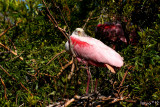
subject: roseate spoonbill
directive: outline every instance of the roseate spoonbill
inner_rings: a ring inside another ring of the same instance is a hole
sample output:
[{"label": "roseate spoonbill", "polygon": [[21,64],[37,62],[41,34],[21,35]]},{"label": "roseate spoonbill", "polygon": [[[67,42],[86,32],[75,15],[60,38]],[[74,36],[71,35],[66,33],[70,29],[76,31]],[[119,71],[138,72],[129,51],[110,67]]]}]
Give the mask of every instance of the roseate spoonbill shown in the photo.
[{"label": "roseate spoonbill", "polygon": [[104,42],[111,42],[113,44],[113,48],[114,50],[116,46],[114,45],[121,41],[125,43],[127,43],[126,37],[124,35],[123,29],[121,24],[119,23],[112,23],[106,22],[103,24],[98,24],[96,28],[96,38],[97,38],[103,41]]},{"label": "roseate spoonbill", "polygon": [[102,42],[106,42],[106,41],[112,44],[114,50],[116,47],[116,45],[122,44],[122,42],[128,45],[130,44],[132,45],[136,45],[138,42],[139,38],[137,32],[138,31],[137,26],[136,28],[134,24],[133,26],[133,23],[129,21],[125,18],[123,22],[121,23],[120,21],[109,23],[111,22],[106,22],[103,24],[98,24],[96,28],[96,38],[102,40]]},{"label": "roseate spoonbill", "polygon": [[[70,37],[71,39],[71,44],[73,48],[73,50],[76,55],[76,57],[78,61],[83,63],[84,64],[88,67],[88,64],[93,65],[97,67],[107,67],[112,73],[116,73],[115,72],[112,66],[119,67],[123,66],[123,59],[117,52],[100,41],[87,35],[82,28],[76,28],[75,30]],[[88,78],[87,86],[86,93],[87,94],[88,94],[89,84],[91,76],[91,75],[87,68]],[[67,41],[65,45],[66,50],[69,51],[69,42]],[[95,84],[95,90],[97,85],[97,84]],[[97,79],[96,82],[97,83]]]},{"label": "roseate spoonbill", "polygon": [[135,27],[138,25],[134,25],[132,22],[128,21],[124,23],[125,27],[125,33],[128,37],[128,41],[127,39],[128,44],[135,45],[138,43],[139,37],[137,31],[141,30],[140,27]]}]

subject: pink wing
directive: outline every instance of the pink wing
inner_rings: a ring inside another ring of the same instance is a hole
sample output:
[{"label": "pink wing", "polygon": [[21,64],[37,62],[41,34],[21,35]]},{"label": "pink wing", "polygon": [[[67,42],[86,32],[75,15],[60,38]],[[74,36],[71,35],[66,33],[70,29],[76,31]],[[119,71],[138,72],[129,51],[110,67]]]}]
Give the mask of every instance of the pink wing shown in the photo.
[{"label": "pink wing", "polygon": [[80,58],[85,60],[92,61],[100,63],[108,64],[114,66],[119,67],[123,66],[123,58],[115,51],[109,47],[105,45],[105,44],[98,40],[90,37],[81,37],[74,35],[71,36],[72,43],[74,46],[74,50],[78,57],[80,57]]}]

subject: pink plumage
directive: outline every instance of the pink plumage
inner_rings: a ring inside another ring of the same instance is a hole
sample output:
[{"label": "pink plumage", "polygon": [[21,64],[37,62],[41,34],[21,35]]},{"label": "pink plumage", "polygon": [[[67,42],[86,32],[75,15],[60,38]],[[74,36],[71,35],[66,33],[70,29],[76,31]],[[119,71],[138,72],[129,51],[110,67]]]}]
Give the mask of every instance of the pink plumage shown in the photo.
[{"label": "pink plumage", "polygon": [[[100,41],[94,38],[90,37],[85,34],[84,30],[80,28],[76,28],[76,29],[72,34],[70,37],[71,41],[71,47],[73,47],[73,50],[76,55],[78,61],[84,63],[86,65],[90,64],[99,67],[107,67],[113,73],[115,73],[114,69],[110,66],[120,67],[123,66],[123,59],[117,52]],[[89,84],[91,76],[89,69],[87,69],[88,79],[87,85],[86,94],[88,94],[89,86]],[[69,51],[69,42],[67,41],[65,45],[66,50]],[[95,92],[96,90],[98,79],[96,79],[95,88]]]},{"label": "pink plumage", "polygon": [[103,24],[99,24],[97,25],[95,35],[96,33],[95,37],[101,40],[102,42],[110,44],[112,47],[112,48],[116,50],[117,49],[116,47],[121,44],[125,44],[123,43],[127,44],[127,40],[124,34],[124,33],[121,23],[117,22],[118,23],[113,22],[113,23],[106,22]]},{"label": "pink plumage", "polygon": [[[84,33],[83,29],[79,28],[77,28],[72,34],[70,37],[72,42],[74,53],[75,51],[78,61],[79,61],[85,64],[90,64],[99,67],[107,67],[106,64],[117,67],[119,67],[123,66],[123,59],[117,52],[100,41],[94,38],[88,36]],[[65,46],[66,46],[66,50],[69,50],[69,46],[68,41]],[[82,36],[80,35],[83,34]]]}]

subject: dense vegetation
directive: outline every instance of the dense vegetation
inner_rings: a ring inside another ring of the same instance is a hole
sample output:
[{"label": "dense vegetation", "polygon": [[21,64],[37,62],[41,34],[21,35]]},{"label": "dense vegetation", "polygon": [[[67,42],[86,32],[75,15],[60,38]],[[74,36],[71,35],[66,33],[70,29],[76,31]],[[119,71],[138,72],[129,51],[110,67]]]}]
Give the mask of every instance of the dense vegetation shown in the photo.
[{"label": "dense vegetation", "polygon": [[[123,44],[119,44],[117,50],[124,58],[125,65],[121,69],[116,69],[117,73],[112,75],[106,68],[98,68],[100,75],[98,90],[101,94],[107,97],[111,95],[114,98],[126,97],[126,99],[120,101],[109,103],[113,100],[106,100],[102,101],[96,100],[99,104],[104,106],[109,105],[113,105],[130,106],[135,105],[140,106],[146,104],[154,106],[160,104],[160,46],[160,0],[81,0],[45,0],[46,6],[44,4],[41,0],[0,0],[0,103],[1,107],[6,106],[45,106],[53,103],[54,102],[58,102],[73,98],[75,94],[82,96],[85,93],[87,77],[86,73],[86,69],[80,68],[73,73],[76,75],[72,75],[71,79],[67,79],[70,74],[72,65],[71,62],[72,56],[62,50],[65,49],[64,45],[67,40],[64,35],[58,28],[58,26],[63,29],[69,34],[78,27],[82,27],[85,25],[84,29],[87,34],[95,38],[95,30],[98,23],[118,21],[122,23],[125,34],[129,39],[129,34],[132,30],[136,31],[137,40],[136,44],[127,43],[127,45]],[[92,76],[92,80],[95,81],[96,73],[96,68],[91,65]],[[121,87],[119,87],[126,71],[129,71]],[[47,17],[52,15],[58,23],[54,23]],[[111,46],[113,45],[106,41],[107,45]],[[75,105],[77,104],[73,102],[71,106]],[[78,67],[85,66],[79,64]],[[50,13],[48,12],[47,8],[49,9]]]}]

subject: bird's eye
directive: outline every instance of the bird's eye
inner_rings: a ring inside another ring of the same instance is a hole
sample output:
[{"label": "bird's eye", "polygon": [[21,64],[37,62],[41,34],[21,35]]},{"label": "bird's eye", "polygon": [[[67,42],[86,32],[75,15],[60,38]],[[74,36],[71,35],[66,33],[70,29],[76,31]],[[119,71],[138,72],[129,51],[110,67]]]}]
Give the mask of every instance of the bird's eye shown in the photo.
[{"label": "bird's eye", "polygon": [[80,31],[78,31],[78,34],[80,34]]}]

